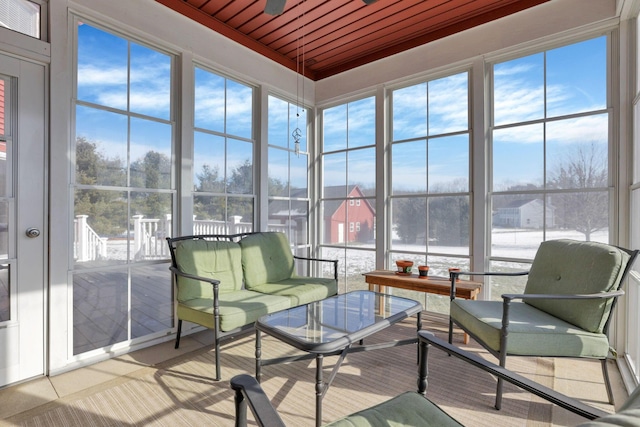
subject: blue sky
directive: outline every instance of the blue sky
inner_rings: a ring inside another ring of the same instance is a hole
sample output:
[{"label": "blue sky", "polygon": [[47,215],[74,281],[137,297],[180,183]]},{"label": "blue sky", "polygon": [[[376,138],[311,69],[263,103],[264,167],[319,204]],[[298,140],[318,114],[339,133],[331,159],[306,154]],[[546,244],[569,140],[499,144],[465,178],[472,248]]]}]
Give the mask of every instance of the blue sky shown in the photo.
[{"label": "blue sky", "polygon": [[[546,164],[547,170],[581,144],[607,144],[608,118],[606,114],[572,117],[544,125],[527,122],[606,109],[606,36],[496,64],[491,71],[493,78],[493,120],[498,129],[493,133],[494,183],[497,190],[516,184],[542,185]],[[76,134],[97,143],[105,154],[126,159],[128,150],[133,162],[151,149],[171,155],[171,127],[166,121],[171,120],[171,56],[125,40],[86,24],[79,24],[78,99],[116,110],[127,110],[143,116],[132,121],[131,144],[127,146],[127,122],[113,112],[78,106],[76,121]],[[464,72],[393,91],[391,133],[394,141],[417,140],[393,144],[393,191],[424,191],[428,185],[431,192],[450,187],[465,191],[469,161],[468,142],[469,122],[467,104],[469,97],[469,74]],[[373,97],[324,110],[324,151],[368,147],[325,158],[325,185],[361,184],[372,188],[375,182],[375,108]],[[195,126],[206,131],[227,132],[249,140],[252,135],[252,91],[250,87],[201,69],[195,68]],[[290,103],[271,97],[269,105],[269,141],[270,145],[292,148],[291,132],[305,123],[307,112]],[[227,169],[251,159],[250,145],[242,140],[230,140],[226,145]],[[204,163],[219,164],[219,150],[202,141],[215,141],[213,137],[198,136],[196,140],[196,172]],[[271,154],[292,163],[292,181],[305,175],[307,140],[302,137],[301,157],[286,155],[271,148]],[[282,180],[287,176],[287,169],[270,164],[270,175]],[[430,141],[427,148],[425,137],[439,137]]]}]

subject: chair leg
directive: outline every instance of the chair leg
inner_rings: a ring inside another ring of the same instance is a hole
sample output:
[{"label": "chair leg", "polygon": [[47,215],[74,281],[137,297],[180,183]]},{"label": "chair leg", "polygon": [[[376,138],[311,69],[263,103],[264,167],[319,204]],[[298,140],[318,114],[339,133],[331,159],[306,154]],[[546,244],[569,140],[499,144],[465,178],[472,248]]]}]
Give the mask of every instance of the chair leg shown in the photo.
[{"label": "chair leg", "polygon": [[220,355],[220,341],[217,333],[214,329],[214,335],[215,357],[216,371],[216,375],[215,380],[218,381],[221,379]]},{"label": "chair leg", "polygon": [[[500,378],[498,378],[497,383],[496,391],[495,408],[498,410],[502,409],[501,408],[502,400],[503,384],[503,380]],[[505,367],[506,363],[506,354],[502,353],[500,353],[499,358],[499,364],[501,367]]]},{"label": "chair leg", "polygon": [[601,363],[604,380],[607,393],[608,397],[609,403],[613,405],[614,403],[614,399],[612,389],[610,382],[609,373],[608,375],[607,359],[606,358],[602,359],[601,358]]},{"label": "chair leg", "polygon": [[182,321],[180,318],[178,321],[177,335],[176,336],[175,347],[173,348],[178,349],[179,347],[181,333]]}]

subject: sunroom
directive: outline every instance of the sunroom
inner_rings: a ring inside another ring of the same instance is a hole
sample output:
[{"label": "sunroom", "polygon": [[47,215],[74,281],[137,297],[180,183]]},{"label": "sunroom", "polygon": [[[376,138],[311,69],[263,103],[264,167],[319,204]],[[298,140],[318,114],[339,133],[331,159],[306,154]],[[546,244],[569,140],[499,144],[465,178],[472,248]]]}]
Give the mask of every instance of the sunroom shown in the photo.
[{"label": "sunroom", "polygon": [[[392,267],[398,258],[429,265],[433,274],[446,275],[449,267],[483,271],[527,270],[541,241],[566,238],[640,248],[640,162],[637,133],[638,111],[637,0],[485,1],[513,8],[514,12],[339,72],[314,73],[307,33],[313,25],[310,12],[323,1],[288,1],[298,14],[294,67],[197,20],[209,1],[0,0],[0,111],[0,158],[4,159],[0,215],[0,250],[2,255],[0,293],[0,388],[40,377],[54,376],[173,340],[176,326],[166,237],[247,230],[286,232],[295,253],[340,260],[339,292],[368,288],[362,273]],[[640,382],[640,266],[635,266],[616,311],[611,333],[624,386],[630,392]],[[395,289],[392,293],[419,300],[427,312],[447,316],[449,298]],[[525,281],[485,280],[480,299],[499,299],[502,293],[522,290]],[[370,8],[380,13],[398,2],[349,0],[351,9]],[[264,1],[247,1],[247,7],[264,9]]]}]

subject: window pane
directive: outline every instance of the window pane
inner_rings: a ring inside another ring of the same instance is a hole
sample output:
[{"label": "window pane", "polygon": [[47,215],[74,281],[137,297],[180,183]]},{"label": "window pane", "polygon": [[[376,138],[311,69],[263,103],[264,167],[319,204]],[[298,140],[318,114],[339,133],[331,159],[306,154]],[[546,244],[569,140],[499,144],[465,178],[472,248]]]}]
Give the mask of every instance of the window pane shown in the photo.
[{"label": "window pane", "polygon": [[304,154],[296,155],[290,155],[290,175],[291,197],[298,198],[308,198],[308,155]]},{"label": "window pane", "polygon": [[202,196],[198,195],[194,197],[194,217],[195,215],[193,234],[226,234],[225,212],[226,210],[226,197]]},{"label": "window pane", "polygon": [[427,83],[420,84],[393,91],[392,97],[393,137],[394,141],[427,136]]},{"label": "window pane", "polygon": [[[346,172],[346,153],[342,152],[342,153],[329,154],[323,156],[323,163],[324,193],[324,197],[346,197],[347,192],[345,186],[347,181]],[[337,194],[334,187],[340,186],[341,191]]]},{"label": "window pane", "polygon": [[551,122],[547,126],[547,149],[548,187],[561,189],[572,188],[604,188],[608,186],[608,119],[606,115],[598,115]]},{"label": "window pane", "polygon": [[544,54],[541,53],[494,65],[493,80],[494,85],[493,100],[494,124],[500,125],[544,118]]},{"label": "window pane", "polygon": [[132,160],[131,167],[131,186],[146,188],[171,189],[171,163],[172,129],[171,125],[142,119],[131,118],[131,151],[130,156]]},{"label": "window pane", "polygon": [[425,252],[427,243],[427,202],[425,197],[404,197],[392,199],[391,204],[392,240],[391,247],[395,250],[411,250]]},{"label": "window pane", "polygon": [[[95,28],[87,24],[81,23],[78,28],[77,96],[79,100],[90,102],[104,106],[127,110],[128,41],[126,40]],[[77,124],[81,124],[81,120],[77,120]]]},{"label": "window pane", "polygon": [[346,243],[352,243],[358,245],[371,242],[374,238],[375,209],[373,207],[375,203],[375,199],[358,199],[347,202],[347,219],[346,221],[349,225],[346,235]]},{"label": "window pane", "polygon": [[428,82],[428,105],[429,135],[436,135],[444,133],[463,131],[468,129],[468,73],[462,73],[452,76],[450,76]]},{"label": "window pane", "polygon": [[352,102],[348,104],[348,147],[352,148],[371,145],[375,146],[375,121],[376,117],[375,104],[375,98],[372,97]]},{"label": "window pane", "polygon": [[327,244],[336,244],[345,243],[347,240],[348,227],[347,218],[346,203],[344,199],[340,200],[326,200],[321,203],[321,209],[323,220],[323,242]]},{"label": "window pane", "polygon": [[497,195],[492,198],[492,213],[491,255],[496,256],[521,259],[533,259],[540,244],[544,239],[544,233],[543,229],[545,217],[544,210],[552,211],[553,207],[544,204],[544,197],[538,194],[522,194],[520,195]]},{"label": "window pane", "polygon": [[269,160],[268,165],[268,174],[269,184],[268,186],[269,196],[274,196],[289,197],[289,152],[284,150],[273,148],[269,148],[268,153]]},{"label": "window pane", "polygon": [[523,189],[528,187],[539,188],[543,185],[544,163],[544,133],[542,124],[536,124],[496,130],[493,134],[493,187],[494,191],[506,190],[519,188]]},{"label": "window pane", "polygon": [[149,266],[133,269],[131,276],[131,338],[138,338],[153,333],[164,331],[173,327],[173,290],[171,276],[166,274],[168,264],[158,264]]},{"label": "window pane", "polygon": [[130,111],[168,120],[170,119],[171,83],[171,57],[145,47],[131,43],[130,98]]},{"label": "window pane", "polygon": [[[269,145],[272,145],[287,148],[289,147],[289,139],[290,133],[289,129],[290,125],[290,120],[295,117],[295,112],[292,116],[290,110],[289,103],[273,96],[268,96],[268,139]],[[295,106],[291,106],[292,110]]]},{"label": "window pane", "polygon": [[126,167],[128,134],[127,131],[127,116],[87,107],[77,106],[76,111],[77,128],[76,133],[76,184],[97,185],[126,186],[127,181]]},{"label": "window pane", "polygon": [[348,182],[349,186],[357,185],[362,189],[367,189],[371,195],[375,190],[376,169],[375,154],[375,148],[351,150],[348,153]]},{"label": "window pane", "polygon": [[547,227],[556,229],[547,236],[547,240],[551,239],[568,238],[585,241],[596,241],[605,243],[609,242],[608,228],[609,224],[609,196],[607,191],[588,191],[554,194],[549,197],[547,213]]},{"label": "window pane", "polygon": [[229,221],[238,227],[241,222],[243,227],[249,228],[247,230],[237,230],[232,233],[237,233],[252,230],[253,214],[253,198],[243,198],[229,197],[227,201],[228,205],[227,208]]},{"label": "window pane", "polygon": [[237,140],[227,139],[227,155],[226,159],[227,165],[227,192],[237,194],[252,194],[253,190],[253,155],[252,150],[254,144]]},{"label": "window pane", "polygon": [[589,111],[606,109],[607,62],[606,57],[606,36],[597,38],[547,51],[547,116],[551,117]]},{"label": "window pane", "polygon": [[[429,193],[456,192],[467,192],[469,188],[469,145],[468,134],[430,139],[428,143],[428,171]],[[394,168],[394,175],[397,173]]]},{"label": "window pane", "polygon": [[220,132],[224,132],[225,114],[225,78],[203,70],[199,68],[195,68],[195,98],[194,102],[195,116],[195,127]]},{"label": "window pane", "polygon": [[253,138],[253,89],[247,86],[227,79],[226,102],[226,133],[248,139]]},{"label": "window pane", "polygon": [[40,5],[30,1],[24,0],[4,0],[4,4],[0,9],[0,22],[2,26],[26,35],[39,39],[40,37],[40,22],[41,18],[40,11]]},{"label": "window pane", "polygon": [[194,177],[195,191],[217,192],[221,193],[224,192],[225,174],[225,164],[224,160],[225,154],[225,141],[223,137],[198,132],[194,132]]},{"label": "window pane", "polygon": [[410,142],[392,144],[392,172],[391,176],[392,184],[392,193],[395,195],[416,192],[426,192],[427,186],[427,145],[425,140],[419,140]]},{"label": "window pane", "polygon": [[428,199],[428,250],[432,252],[462,254],[469,255],[469,226],[470,222],[469,201],[468,196],[459,196],[451,197],[448,196],[444,197],[433,197]]},{"label": "window pane", "polygon": [[323,111],[323,152],[346,149],[347,147],[347,104],[327,109]]},{"label": "window pane", "polygon": [[[490,286],[491,300],[502,301],[501,295],[506,293],[519,294],[524,292],[528,276],[524,275],[522,276],[487,276],[485,283]],[[490,271],[493,272],[514,273],[518,272],[529,271],[531,267],[531,263],[520,263],[500,261],[492,261],[490,264]]]}]

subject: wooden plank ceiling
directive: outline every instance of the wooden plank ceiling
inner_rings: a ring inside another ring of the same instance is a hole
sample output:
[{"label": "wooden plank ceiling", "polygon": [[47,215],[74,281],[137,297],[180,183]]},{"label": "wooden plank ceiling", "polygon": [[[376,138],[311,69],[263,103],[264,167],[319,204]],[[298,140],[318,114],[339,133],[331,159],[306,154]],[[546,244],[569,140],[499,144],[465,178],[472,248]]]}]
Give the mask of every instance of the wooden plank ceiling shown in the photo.
[{"label": "wooden plank ceiling", "polygon": [[383,0],[367,5],[361,0],[288,0],[283,13],[276,17],[264,13],[265,0],[155,0],[160,3],[229,38],[277,62],[316,81],[491,21],[535,6],[550,0]]}]

